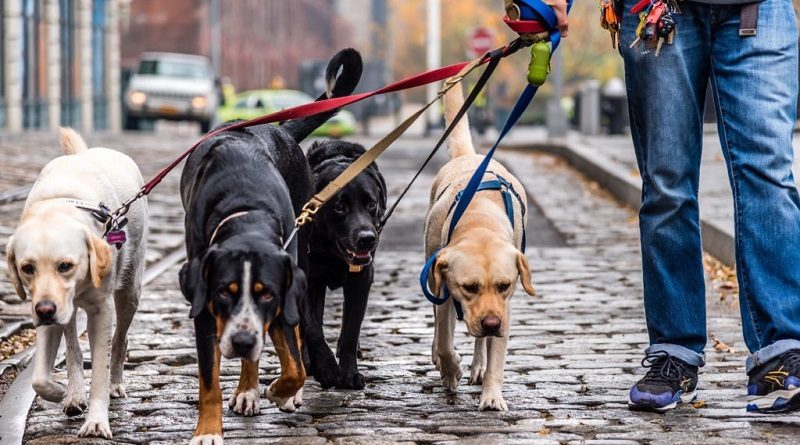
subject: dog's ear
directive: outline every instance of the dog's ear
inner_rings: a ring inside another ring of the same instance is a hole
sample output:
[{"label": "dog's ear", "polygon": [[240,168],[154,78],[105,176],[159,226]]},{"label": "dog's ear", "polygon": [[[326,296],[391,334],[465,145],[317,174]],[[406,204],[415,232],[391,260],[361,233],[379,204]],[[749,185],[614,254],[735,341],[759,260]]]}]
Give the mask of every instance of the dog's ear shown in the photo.
[{"label": "dog's ear", "polygon": [[284,260],[286,275],[283,295],[281,297],[281,316],[285,325],[292,327],[296,326],[300,322],[299,311],[299,300],[304,297],[306,290],[306,278],[304,272],[295,264],[290,255],[286,255]]},{"label": "dog's ear", "polygon": [[531,273],[528,262],[526,257],[523,253],[518,251],[517,254],[517,266],[521,284],[527,293],[531,296],[536,296],[536,293],[531,281]]},{"label": "dog's ear", "polygon": [[190,318],[195,318],[200,314],[205,306],[207,299],[206,270],[213,257],[219,249],[215,245],[202,256],[193,258],[183,265],[179,273],[179,282],[181,290],[185,298],[191,305],[190,314]]},{"label": "dog's ear", "polygon": [[10,237],[7,244],[6,250],[8,269],[8,274],[13,285],[17,293],[22,300],[27,300],[27,293],[19,277],[13,245],[13,237]]},{"label": "dog's ear", "polygon": [[445,276],[449,265],[446,257],[444,254],[444,249],[437,254],[433,269],[433,294],[441,298],[441,292],[446,280]]},{"label": "dog's ear", "polygon": [[89,257],[89,269],[92,283],[95,288],[99,288],[102,284],[103,279],[108,275],[111,265],[111,254],[112,256],[111,246],[101,238],[87,231],[85,235],[86,237],[87,249]]}]

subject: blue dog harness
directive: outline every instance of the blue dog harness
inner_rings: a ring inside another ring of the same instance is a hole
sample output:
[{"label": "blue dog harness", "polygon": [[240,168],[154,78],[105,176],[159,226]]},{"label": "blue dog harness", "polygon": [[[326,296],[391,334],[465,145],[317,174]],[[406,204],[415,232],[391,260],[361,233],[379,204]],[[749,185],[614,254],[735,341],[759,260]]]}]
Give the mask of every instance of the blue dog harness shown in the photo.
[{"label": "blue dog harness", "polygon": [[[525,252],[526,236],[524,224],[526,210],[526,206],[521,197],[516,191],[511,183],[501,176],[493,172],[487,171],[494,175],[496,179],[481,182],[475,192],[486,191],[499,191],[503,199],[505,210],[513,229],[515,226],[515,215],[513,202],[514,198],[519,202],[521,211],[521,220],[523,225],[522,234],[522,251]],[[428,300],[432,303],[438,305],[444,304],[451,296],[445,284],[442,288],[442,298],[438,297],[431,292],[428,287],[428,277],[437,259],[438,249],[427,261],[420,276],[420,282],[423,292]],[[466,189],[458,192],[455,199],[448,212],[449,216],[461,200]],[[463,320],[463,309],[458,301],[453,300],[458,320]],[[447,240],[448,245],[456,225],[453,221],[456,219],[454,215],[449,228]],[[441,192],[440,197],[447,190],[448,186]]]},{"label": "blue dog harness", "polygon": [[[523,91],[503,127],[496,142],[486,155],[470,179],[465,189],[459,192],[456,200],[450,210],[453,215],[450,223],[447,240],[448,244],[455,228],[476,193],[485,190],[500,190],[503,195],[507,214],[514,227],[513,205],[511,195],[516,195],[519,201],[520,197],[506,180],[495,174],[497,179],[483,182],[483,177],[496,150],[506,135],[513,127],[531,102],[539,87],[533,84],[529,83]],[[560,43],[561,39],[556,16],[551,7],[539,0],[515,0],[523,20],[538,20],[548,29],[551,48],[551,52],[555,52]],[[450,294],[445,285],[442,286],[442,299],[433,294],[428,287],[428,278],[435,262],[439,249],[426,262],[420,274],[420,283],[423,293],[430,302],[437,305],[442,305],[450,298]],[[463,310],[460,304],[454,300],[458,320],[463,320]],[[523,218],[523,237],[522,246],[523,252],[525,247],[524,220]],[[567,0],[568,12],[571,8],[573,1]],[[525,206],[521,202],[524,213]],[[451,127],[458,123],[452,122]]]}]

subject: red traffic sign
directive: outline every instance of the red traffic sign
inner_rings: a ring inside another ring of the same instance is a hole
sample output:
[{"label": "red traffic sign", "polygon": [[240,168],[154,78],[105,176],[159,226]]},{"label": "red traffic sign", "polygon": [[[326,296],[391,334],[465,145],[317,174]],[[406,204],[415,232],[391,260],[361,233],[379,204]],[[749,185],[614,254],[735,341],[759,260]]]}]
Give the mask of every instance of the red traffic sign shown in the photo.
[{"label": "red traffic sign", "polygon": [[473,58],[482,55],[491,50],[494,49],[494,34],[490,28],[479,26],[469,32],[467,38],[467,45],[469,57]]}]

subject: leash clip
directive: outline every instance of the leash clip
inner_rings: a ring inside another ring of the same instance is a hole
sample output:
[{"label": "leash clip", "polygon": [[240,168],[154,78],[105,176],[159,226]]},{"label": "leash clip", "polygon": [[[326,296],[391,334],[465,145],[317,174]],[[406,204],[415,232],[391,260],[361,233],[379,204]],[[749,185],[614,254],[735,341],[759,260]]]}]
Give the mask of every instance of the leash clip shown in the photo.
[{"label": "leash clip", "polygon": [[313,216],[319,211],[320,207],[313,199],[307,203],[303,208],[299,216],[296,218],[295,223],[297,229],[308,223],[313,221]]},{"label": "leash clip", "polygon": [[145,193],[144,190],[140,190],[136,195],[123,203],[119,209],[111,213],[107,221],[104,236],[109,245],[114,245],[119,251],[127,240],[126,232],[123,230],[128,222],[126,215],[134,202],[144,197]]}]

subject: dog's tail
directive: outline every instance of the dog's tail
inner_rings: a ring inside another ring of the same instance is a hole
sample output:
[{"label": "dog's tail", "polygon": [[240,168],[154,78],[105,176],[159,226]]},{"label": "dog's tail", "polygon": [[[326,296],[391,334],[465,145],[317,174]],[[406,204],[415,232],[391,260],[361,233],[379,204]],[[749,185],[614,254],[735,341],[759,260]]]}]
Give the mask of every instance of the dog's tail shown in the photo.
[{"label": "dog's tail", "polygon": [[65,155],[73,155],[88,150],[87,145],[81,136],[76,131],[71,128],[65,127],[60,127],[60,145]]},{"label": "dog's tail", "polygon": [[[363,69],[363,62],[359,52],[350,47],[339,52],[330,60],[326,72],[327,91],[319,97],[317,101],[329,98],[345,96],[351,94],[359,83]],[[295,141],[299,142],[306,138],[316,129],[337,113],[339,109],[285,122],[281,126]],[[340,68],[342,72],[339,74]]]},{"label": "dog's tail", "polygon": [[[449,136],[448,141],[448,152],[452,158],[471,154],[475,154],[469,127],[469,123],[466,113],[460,120]],[[448,126],[452,123],[464,103],[463,91],[460,83],[457,83],[447,92],[444,98],[444,107],[445,119]]]}]

